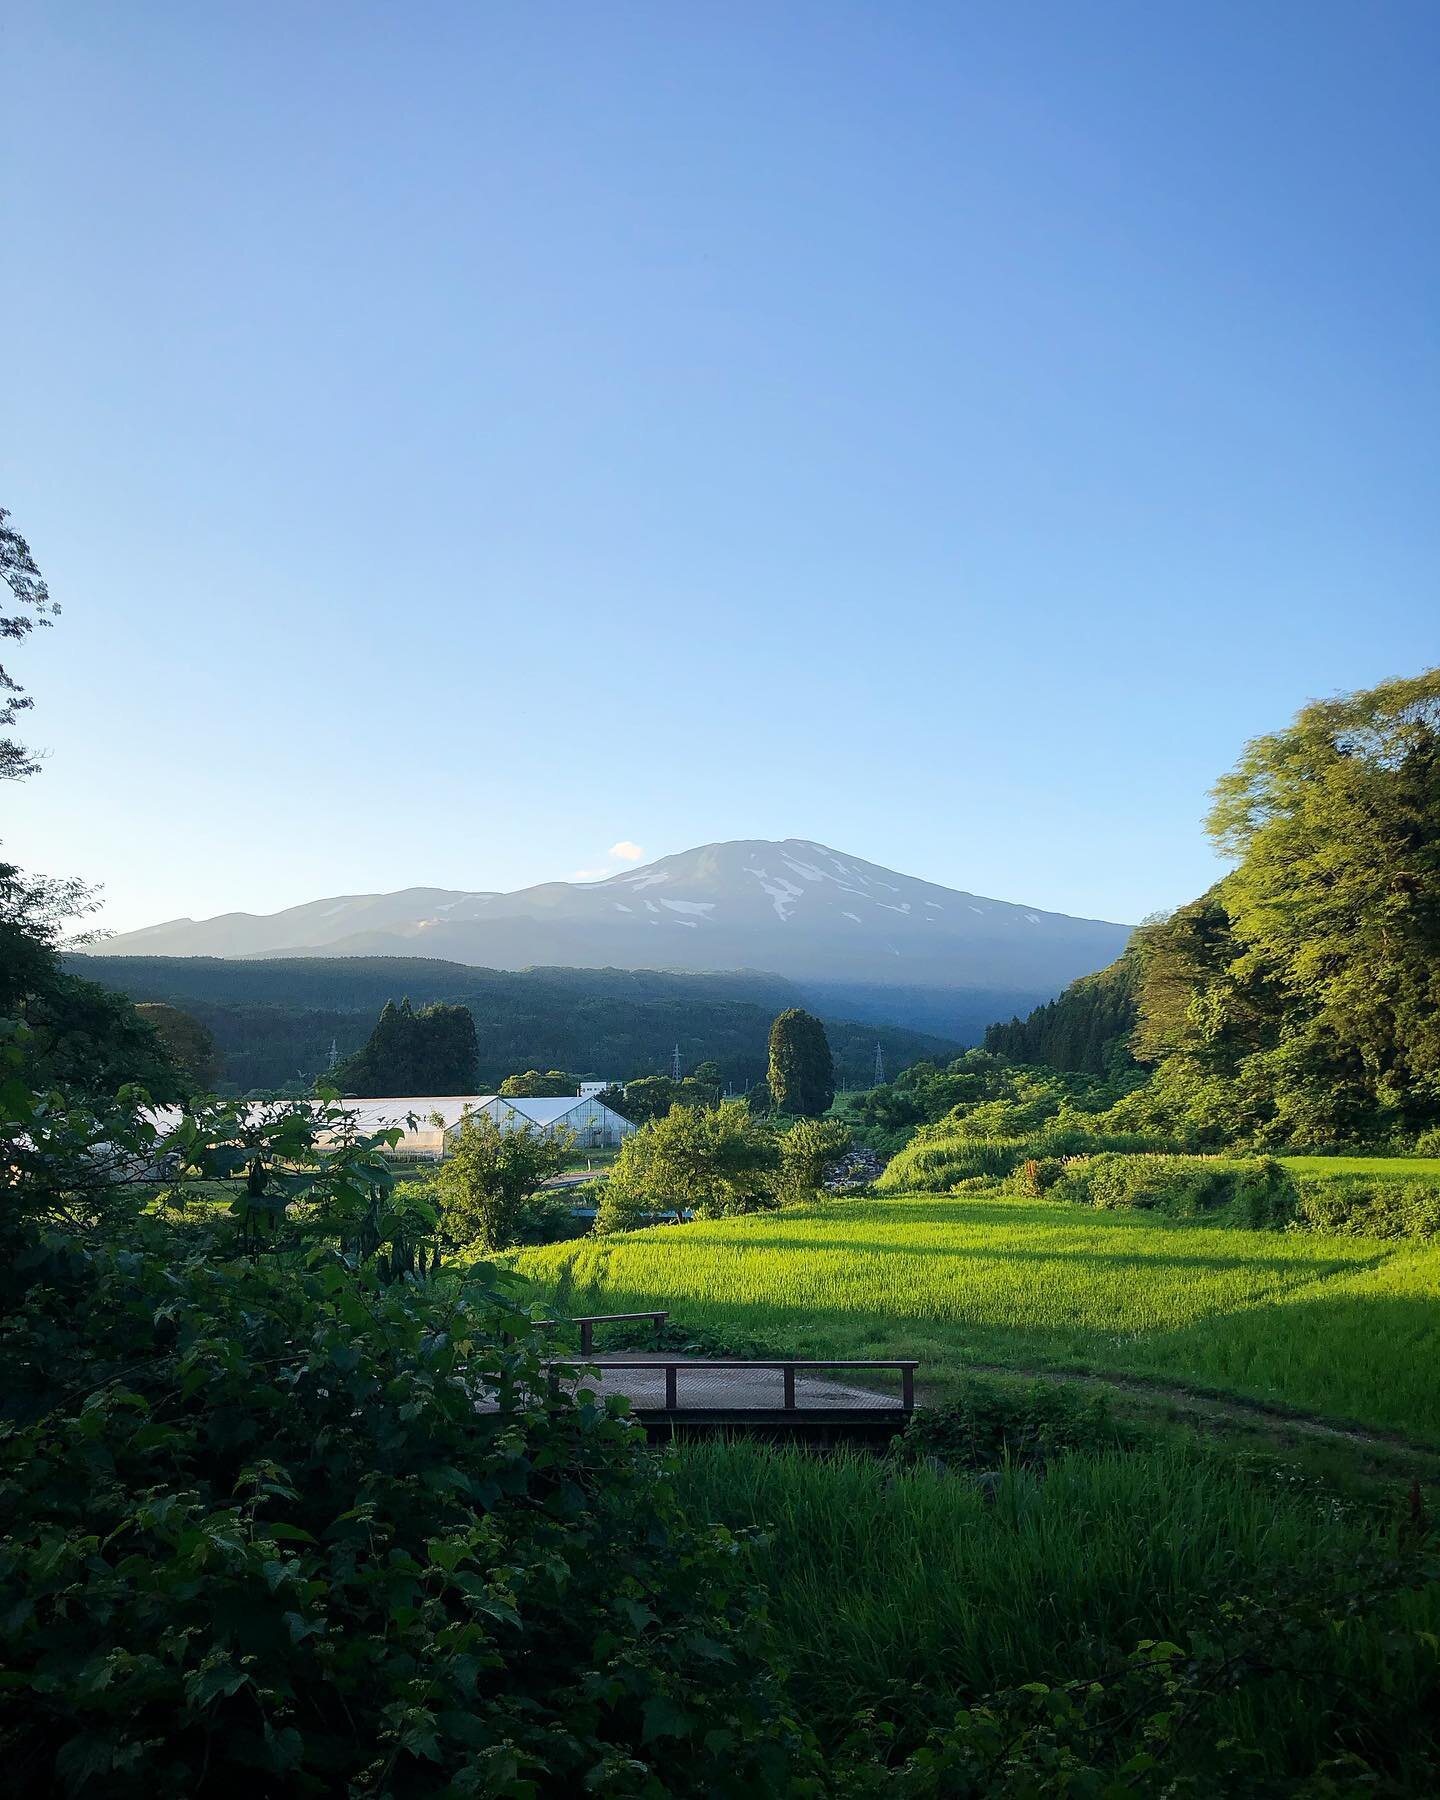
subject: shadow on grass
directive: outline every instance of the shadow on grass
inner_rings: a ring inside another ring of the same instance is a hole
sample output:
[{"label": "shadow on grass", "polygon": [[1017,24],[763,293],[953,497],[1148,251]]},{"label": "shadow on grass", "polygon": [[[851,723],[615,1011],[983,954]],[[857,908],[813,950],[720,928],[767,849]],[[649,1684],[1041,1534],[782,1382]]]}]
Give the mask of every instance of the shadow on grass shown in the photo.
[{"label": "shadow on grass", "polygon": [[714,1239],[699,1240],[703,1249],[714,1248],[739,1252],[810,1251],[842,1256],[863,1255],[926,1261],[949,1259],[979,1263],[1002,1261],[1126,1267],[1158,1272],[1170,1267],[1224,1270],[1238,1268],[1292,1273],[1301,1281],[1337,1273],[1361,1272],[1385,1262],[1394,1251],[1383,1250],[1343,1260],[1317,1253],[1313,1260],[1297,1256],[1263,1256],[1241,1249],[1232,1254],[1213,1252],[1181,1255],[1166,1251],[1098,1251],[1090,1248],[1037,1250],[1015,1245],[990,1243],[955,1247],[858,1238],[799,1237],[793,1233],[754,1233],[746,1233],[743,1243],[732,1247]]}]

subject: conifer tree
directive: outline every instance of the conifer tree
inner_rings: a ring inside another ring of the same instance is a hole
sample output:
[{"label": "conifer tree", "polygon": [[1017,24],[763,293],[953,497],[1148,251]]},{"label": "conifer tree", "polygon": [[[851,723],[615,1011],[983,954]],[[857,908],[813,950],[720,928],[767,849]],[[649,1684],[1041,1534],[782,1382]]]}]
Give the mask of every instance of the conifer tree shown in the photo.
[{"label": "conifer tree", "polygon": [[769,1042],[768,1086],[776,1110],[792,1116],[819,1118],[828,1110],[834,1099],[834,1063],[823,1024],[817,1017],[797,1007],[780,1012],[772,1025]]}]

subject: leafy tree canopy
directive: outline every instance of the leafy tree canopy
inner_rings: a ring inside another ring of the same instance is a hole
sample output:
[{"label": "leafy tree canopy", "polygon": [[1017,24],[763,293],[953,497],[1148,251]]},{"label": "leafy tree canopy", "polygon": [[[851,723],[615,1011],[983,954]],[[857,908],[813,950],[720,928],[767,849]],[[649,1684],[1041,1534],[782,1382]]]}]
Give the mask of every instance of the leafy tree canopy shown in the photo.
[{"label": "leafy tree canopy", "polygon": [[779,1166],[775,1187],[776,1195],[782,1205],[803,1205],[811,1203],[822,1193],[826,1170],[850,1148],[852,1137],[851,1127],[839,1120],[798,1119],[778,1140]]},{"label": "leafy tree canopy", "polygon": [[508,1075],[497,1090],[500,1095],[510,1097],[563,1097],[578,1094],[580,1078],[555,1069],[542,1072],[531,1068],[522,1074]]},{"label": "leafy tree canopy", "polygon": [[743,1101],[729,1101],[714,1107],[673,1106],[663,1117],[652,1120],[625,1138],[604,1188],[596,1228],[600,1231],[623,1229],[656,1215],[692,1213],[706,1219],[753,1211],[775,1204],[776,1179],[780,1158],[773,1135],[754,1119]]},{"label": "leafy tree canopy", "polygon": [[445,1159],[439,1164],[431,1183],[440,1205],[440,1230],[452,1246],[473,1246],[488,1252],[506,1249],[519,1242],[526,1205],[550,1177],[562,1170],[574,1149],[574,1134],[567,1131],[543,1133],[525,1127],[503,1128],[486,1114],[466,1114],[451,1138]]},{"label": "leafy tree canopy", "polygon": [[1203,1121],[1210,1134],[1297,1145],[1405,1139],[1440,1120],[1440,674],[1438,670],[1304,708],[1290,729],[1255,740],[1215,791],[1209,832],[1236,866],[1208,895],[1139,933],[1140,983],[1136,1051],[1159,1067],[1146,1103],[1157,1116]]},{"label": "leafy tree canopy", "polygon": [[722,1083],[711,1078],[715,1068],[714,1063],[700,1065],[700,1070],[677,1081],[666,1075],[642,1076],[620,1087],[606,1088],[598,1097],[613,1110],[636,1123],[664,1117],[677,1105],[701,1108],[718,1104],[723,1094]]},{"label": "leafy tree canopy", "polygon": [[220,1063],[213,1035],[207,1027],[188,1013],[163,1003],[146,1003],[135,1007],[136,1014],[152,1028],[177,1068],[196,1092],[212,1092],[219,1075]]},{"label": "leafy tree canopy", "polygon": [[126,997],[64,971],[57,948],[68,925],[94,909],[93,892],[80,882],[27,875],[13,865],[0,862],[0,1012],[23,1024],[23,1077],[37,1087],[76,1085],[88,1092],[112,1095],[127,1083],[138,1083],[158,1102],[178,1100],[184,1077],[163,1042]]},{"label": "leafy tree canopy", "polygon": [[[10,513],[0,507],[0,576],[20,610],[0,612],[0,640],[21,640],[38,625],[48,627],[60,608],[49,596],[48,587],[24,538],[9,523]],[[32,708],[33,701],[4,665],[0,663],[0,729],[15,725],[19,714]],[[0,779],[19,779],[37,772],[38,764],[31,752],[8,735],[0,736]]]}]

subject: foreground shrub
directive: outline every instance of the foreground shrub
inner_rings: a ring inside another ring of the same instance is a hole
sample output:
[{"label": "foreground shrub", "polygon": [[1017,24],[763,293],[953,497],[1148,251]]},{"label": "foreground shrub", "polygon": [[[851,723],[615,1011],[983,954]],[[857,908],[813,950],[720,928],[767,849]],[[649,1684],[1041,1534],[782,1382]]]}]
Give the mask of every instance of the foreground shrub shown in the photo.
[{"label": "foreground shrub", "polygon": [[[924,1796],[1101,1797],[1319,1796],[1352,1792],[1417,1795],[1434,1791],[1440,1608],[1422,1512],[1405,1502],[1374,1518],[1330,1495],[1191,1447],[1116,1448],[1057,1453],[1041,1468],[1010,1465],[992,1481],[842,1450],[823,1456],[749,1443],[709,1443],[689,1451],[675,1476],[690,1509],[747,1530],[745,1554],[769,1592],[771,1626],[796,1699],[827,1755],[827,1782],[805,1794]],[[1337,1785],[1311,1781],[1328,1763]]]},{"label": "foreground shrub", "polygon": [[1301,1174],[1294,1179],[1297,1192],[1296,1221],[1310,1228],[1342,1235],[1359,1235],[1383,1238],[1408,1237],[1430,1237],[1440,1235],[1440,1180],[1374,1178],[1363,1175],[1316,1176]]},{"label": "foreground shrub", "polygon": [[[1405,1592],[1435,1581],[1434,1559],[1371,1560],[1361,1569],[1291,1579],[1261,1595],[1238,1594],[1221,1599],[1186,1643],[1144,1638],[1123,1658],[1096,1652],[1091,1672],[1067,1683],[1039,1679],[987,1695],[932,1732],[919,1750],[886,1766],[874,1754],[877,1721],[865,1718],[838,1765],[832,1800],[1034,1800],[1050,1795],[1255,1800],[1256,1796],[1412,1795],[1435,1792],[1440,1782],[1440,1744],[1423,1717],[1404,1717],[1395,1709],[1391,1675],[1377,1667],[1363,1696],[1328,1667],[1338,1640],[1380,1609],[1403,1614]],[[1309,1766],[1282,1772],[1251,1736],[1218,1727],[1225,1707],[1278,1692],[1324,1698],[1340,1712],[1324,1749],[1303,1759]],[[1388,1633],[1392,1657],[1431,1671],[1414,1682],[1419,1691],[1434,1687],[1434,1634],[1402,1625]],[[1388,1740],[1342,1724],[1358,1708],[1372,1718],[1391,1713],[1394,1735]]]},{"label": "foreground shrub", "polygon": [[1285,1169],[1272,1159],[1225,1160],[1187,1156],[1104,1154],[1070,1161],[1048,1190],[1051,1197],[1105,1209],[1130,1208],[1158,1210],[1177,1219],[1224,1215],[1228,1222],[1253,1229],[1280,1228],[1295,1216],[1295,1187]]},{"label": "foreground shrub", "polygon": [[1155,1141],[1140,1134],[1097,1135],[1074,1124],[1053,1128],[1028,1136],[972,1136],[960,1125],[947,1121],[921,1131],[891,1161],[875,1185],[880,1192],[952,1192],[957,1182],[984,1177],[998,1179],[1009,1176],[1026,1161],[1061,1158],[1104,1151],[1142,1151],[1155,1149]]},{"label": "foreground shrub", "polygon": [[974,1471],[998,1470],[1006,1465],[1041,1466],[1062,1452],[1114,1449],[1129,1439],[1130,1433],[1115,1420],[1106,1394],[1052,1382],[1035,1382],[1020,1390],[971,1378],[958,1398],[940,1406],[917,1409],[904,1433],[894,1441],[894,1454],[907,1463],[935,1458],[946,1464]]},{"label": "foreground shrub", "polygon": [[37,1360],[47,1373],[45,1416],[7,1426],[0,1444],[0,1591],[0,1738],[13,1791],[116,1796],[191,1793],[749,1794],[768,1790],[770,1761],[792,1757],[791,1733],[760,1661],[728,1534],[683,1522],[663,1472],[624,1417],[549,1392],[527,1319],[477,1278],[382,1285],[325,1251],[294,1265],[185,1263],[177,1233],[155,1229],[127,1247],[70,1260],[5,1321],[6,1391],[23,1390]]}]

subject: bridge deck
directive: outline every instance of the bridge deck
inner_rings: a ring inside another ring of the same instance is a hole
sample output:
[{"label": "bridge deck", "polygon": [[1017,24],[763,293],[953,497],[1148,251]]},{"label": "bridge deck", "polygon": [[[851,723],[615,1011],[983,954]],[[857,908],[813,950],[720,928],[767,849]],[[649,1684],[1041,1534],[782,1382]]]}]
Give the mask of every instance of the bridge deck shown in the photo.
[{"label": "bridge deck", "polygon": [[[623,1393],[636,1413],[786,1410],[784,1367],[777,1364],[713,1364],[708,1360],[675,1355],[635,1353],[622,1358],[589,1358],[573,1384],[578,1388],[593,1387],[598,1394]],[[887,1392],[861,1386],[792,1364],[795,1369],[793,1407],[798,1410],[903,1412],[898,1385]],[[667,1365],[676,1369],[676,1405],[667,1405],[665,1372]]]},{"label": "bridge deck", "polygon": [[[801,1436],[821,1439],[872,1438],[903,1426],[913,1409],[916,1361],[908,1359],[747,1359],[711,1358],[666,1351],[593,1353],[594,1326],[609,1323],[652,1322],[658,1341],[669,1317],[664,1311],[534,1321],[540,1330],[579,1326],[580,1354],[553,1356],[546,1365],[550,1382],[565,1392],[625,1396],[636,1419],[654,1439],[668,1434],[737,1429],[780,1437]],[[487,1410],[500,1404],[497,1396],[479,1403]],[[836,1379],[839,1373],[863,1379]]]}]

